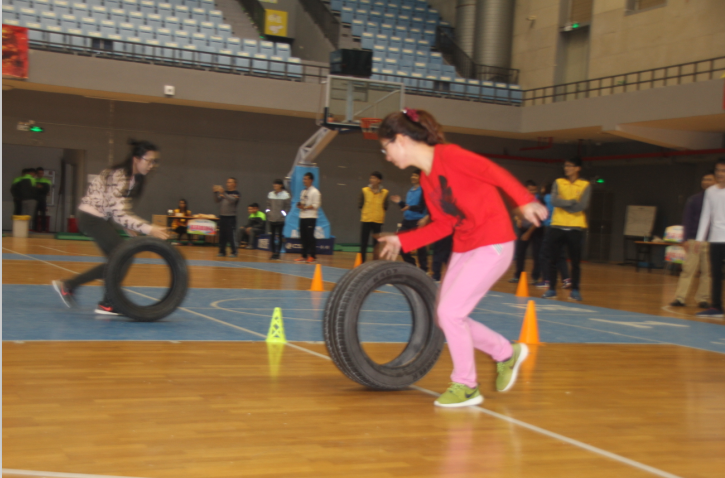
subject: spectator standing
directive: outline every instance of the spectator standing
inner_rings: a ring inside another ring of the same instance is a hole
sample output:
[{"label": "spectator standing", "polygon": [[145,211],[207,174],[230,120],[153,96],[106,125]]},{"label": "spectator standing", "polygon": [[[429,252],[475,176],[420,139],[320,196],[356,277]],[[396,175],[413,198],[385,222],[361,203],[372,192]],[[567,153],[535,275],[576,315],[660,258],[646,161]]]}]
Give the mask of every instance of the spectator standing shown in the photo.
[{"label": "spectator standing", "polygon": [[236,233],[237,227],[236,222],[237,206],[240,198],[240,194],[237,190],[237,182],[235,178],[229,177],[226,182],[226,190],[217,184],[213,188],[215,202],[219,203],[220,210],[219,217],[219,250],[218,257],[226,257],[226,245],[229,244],[231,252],[230,257],[234,258],[237,257],[237,246]]},{"label": "spectator standing", "polygon": [[294,261],[299,262],[304,261],[310,263],[315,262],[316,258],[316,243],[315,232],[318,215],[318,210],[321,205],[321,192],[313,186],[314,179],[314,175],[308,171],[303,177],[303,182],[304,188],[302,192],[297,206],[300,211],[300,222],[299,227],[302,250],[302,256]]},{"label": "spectator standing", "polygon": [[[291,208],[291,196],[285,188],[282,179],[276,179],[273,183],[273,190],[268,194],[267,201],[267,217],[270,227],[270,250],[272,254],[269,259],[279,259],[282,250],[284,246],[284,238],[283,233],[286,217]],[[274,242],[276,238],[279,242]]]},{"label": "spectator standing", "polygon": [[[516,218],[518,229],[518,234],[515,246],[516,266],[514,277],[508,281],[511,283],[518,283],[522,272],[525,270],[525,263],[527,252],[530,245],[532,248],[533,263],[533,268],[531,277],[535,283],[539,281],[541,275],[540,262],[539,258],[541,245],[543,240],[543,228],[533,224],[525,218],[520,218],[517,214]],[[537,184],[532,180],[527,180],[525,184],[529,192],[541,202],[538,192]]]},{"label": "spectator standing", "polygon": [[[550,268],[551,257],[550,259],[551,239],[550,231],[551,225],[551,217],[553,213],[553,205],[551,199],[552,182],[548,182],[542,189],[543,197],[543,204],[547,207],[548,213],[547,219],[541,222],[544,230],[542,244],[540,250],[540,263],[542,280],[534,284],[535,287],[548,289],[550,282]],[[566,255],[566,251],[562,248],[561,253],[556,263],[556,267],[562,278],[563,283],[562,288],[567,289],[571,288],[571,280]]]},{"label": "spectator standing", "polygon": [[725,259],[725,157],[718,159],[715,165],[715,177],[716,183],[708,188],[705,192],[702,211],[696,239],[699,243],[694,246],[697,254],[703,246],[702,242],[706,240],[709,244],[711,279],[711,307],[695,315],[700,318],[723,318],[722,294],[723,266]]},{"label": "spectator standing", "polygon": [[188,208],[188,202],[184,199],[180,199],[178,209],[173,210],[176,217],[173,220],[171,228],[177,235],[179,242],[181,239],[183,234],[186,234],[188,243],[191,245],[192,241],[187,229],[188,218],[193,214]]},{"label": "spectator standing", "polygon": [[572,287],[570,295],[571,300],[581,301],[582,297],[580,293],[580,265],[584,233],[588,227],[585,211],[589,205],[591,194],[590,183],[580,177],[582,163],[581,158],[578,157],[565,161],[564,168],[565,177],[557,179],[553,184],[551,196],[554,209],[551,223],[550,236],[550,267],[551,281],[548,289],[542,297],[550,299],[556,297],[556,284],[557,278],[556,263],[564,247],[566,246],[572,269]]},{"label": "spectator standing", "polygon": [[241,242],[246,245],[246,249],[256,249],[256,240],[260,235],[264,233],[266,226],[266,214],[259,210],[259,203],[253,203],[248,206],[248,221],[242,230],[242,235]]},{"label": "spectator standing", "polygon": [[[423,193],[420,184],[420,170],[416,168],[411,175],[411,182],[412,186],[406,196],[406,200],[402,201],[400,196],[395,195],[391,196],[391,200],[399,205],[403,214],[403,221],[399,232],[403,232],[416,229],[426,224],[424,220],[427,215],[427,210]],[[427,245],[417,249],[418,264],[421,269],[426,272],[428,271],[428,250]],[[401,254],[404,261],[415,266],[416,262],[411,252]]]},{"label": "spectator standing", "polygon": [[372,232],[374,247],[376,240],[381,231],[388,205],[389,190],[383,188],[381,184],[383,176],[379,171],[373,171],[370,176],[370,184],[362,189],[359,200],[359,207],[361,210],[361,238],[360,251],[362,262],[366,261],[367,246]]},{"label": "spectator standing", "polygon": [[52,184],[50,180],[44,176],[44,168],[38,167],[36,170],[36,178],[35,183],[37,200],[36,208],[34,212],[34,217],[35,231],[40,232],[48,232],[46,216],[47,206],[47,197],[52,187]]},{"label": "spectator standing", "polygon": [[700,273],[699,284],[695,296],[695,300],[699,307],[705,309],[710,308],[710,301],[711,283],[709,257],[709,248],[707,243],[703,243],[696,254],[694,245],[698,230],[706,190],[715,183],[715,173],[711,171],[702,176],[701,183],[702,191],[690,197],[686,202],[683,215],[683,242],[682,246],[685,250],[686,255],[679,278],[674,300],[669,306],[681,307],[686,305],[685,301],[690,289],[692,279],[698,272]]}]

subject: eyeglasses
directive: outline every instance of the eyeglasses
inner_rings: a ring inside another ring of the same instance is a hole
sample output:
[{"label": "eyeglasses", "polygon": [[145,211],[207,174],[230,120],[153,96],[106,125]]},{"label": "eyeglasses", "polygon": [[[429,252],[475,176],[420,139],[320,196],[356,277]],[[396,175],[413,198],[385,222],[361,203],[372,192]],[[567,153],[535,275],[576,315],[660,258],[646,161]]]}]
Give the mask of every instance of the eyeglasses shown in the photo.
[{"label": "eyeglasses", "polygon": [[394,139],[389,141],[383,145],[383,149],[381,149],[381,152],[382,154],[387,156],[388,153],[386,149],[389,145],[395,141]]},{"label": "eyeglasses", "polygon": [[143,157],[141,159],[146,161],[152,166],[158,166],[160,165],[160,161],[158,159],[154,159]]}]

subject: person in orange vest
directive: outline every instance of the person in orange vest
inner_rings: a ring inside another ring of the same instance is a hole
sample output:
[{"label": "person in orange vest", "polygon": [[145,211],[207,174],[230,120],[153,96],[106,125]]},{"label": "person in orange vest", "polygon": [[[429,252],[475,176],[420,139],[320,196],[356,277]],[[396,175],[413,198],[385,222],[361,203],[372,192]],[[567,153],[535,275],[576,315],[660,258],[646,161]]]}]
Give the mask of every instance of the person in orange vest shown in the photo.
[{"label": "person in orange vest", "polygon": [[383,174],[375,170],[370,176],[370,184],[362,189],[359,200],[359,207],[361,210],[361,238],[360,251],[362,262],[365,262],[367,249],[371,233],[373,236],[373,246],[375,245],[376,239],[380,233],[385,219],[385,214],[388,208],[389,196],[389,191],[381,186]]}]

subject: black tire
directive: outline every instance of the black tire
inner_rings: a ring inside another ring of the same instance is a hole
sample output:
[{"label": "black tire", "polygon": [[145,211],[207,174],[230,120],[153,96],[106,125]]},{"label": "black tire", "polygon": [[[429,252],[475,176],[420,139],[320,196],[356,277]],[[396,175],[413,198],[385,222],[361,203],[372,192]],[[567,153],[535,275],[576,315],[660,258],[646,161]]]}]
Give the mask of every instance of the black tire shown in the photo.
[{"label": "black tire", "polygon": [[[179,251],[160,239],[150,237],[131,238],[115,249],[109,258],[104,277],[107,295],[115,309],[120,313],[136,321],[147,322],[157,321],[171,314],[182,302],[186,295],[188,287],[188,268],[185,260]],[[135,255],[142,252],[152,252],[158,254],[170,268],[171,276],[171,285],[162,299],[154,304],[146,306],[137,304],[128,299],[122,287],[123,278],[120,272],[130,265]]]},{"label": "black tire", "polygon": [[[338,283],[327,300],[323,321],[324,336],[327,349],[334,363],[351,380],[376,390],[398,390],[405,389],[425,376],[437,362],[444,344],[444,335],[435,322],[436,285],[423,271],[407,263],[387,261],[370,261],[348,272]],[[385,284],[394,285],[405,297],[412,310],[412,329],[409,343],[396,358],[385,364],[379,364],[370,359],[362,347],[358,333],[358,319],[361,308],[369,294]]]}]

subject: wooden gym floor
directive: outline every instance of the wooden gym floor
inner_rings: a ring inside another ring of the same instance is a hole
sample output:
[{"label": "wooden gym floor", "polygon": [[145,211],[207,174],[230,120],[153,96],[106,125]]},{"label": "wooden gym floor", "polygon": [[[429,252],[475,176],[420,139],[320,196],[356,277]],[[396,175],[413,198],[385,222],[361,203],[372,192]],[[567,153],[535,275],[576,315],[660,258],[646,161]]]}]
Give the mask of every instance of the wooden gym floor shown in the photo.
[{"label": "wooden gym floor", "polygon": [[[191,290],[183,308],[160,322],[145,324],[95,316],[91,312],[102,291],[97,285],[79,291],[79,309],[65,309],[48,282],[90,268],[100,255],[91,242],[3,238],[3,477],[182,477],[219,478],[250,476],[328,477],[631,477],[722,477],[725,466],[725,330],[722,321],[695,321],[696,308],[669,309],[677,277],[612,265],[584,264],[582,285],[583,303],[569,303],[563,290],[558,301],[535,300],[543,345],[534,348],[511,392],[494,392],[495,365],[486,356],[478,355],[479,380],[485,400],[482,406],[450,410],[435,408],[431,401],[448,386],[451,365],[447,350],[431,373],[407,392],[374,392],[346,379],[329,360],[321,338],[320,316],[327,293],[308,292],[314,267],[271,260],[262,251],[240,251],[240,258],[216,260],[214,248],[179,247],[191,263]],[[392,358],[405,338],[406,309],[393,294],[376,294],[365,311],[366,352],[377,361]],[[526,304],[513,297],[507,274],[471,316],[516,340]],[[137,294],[154,295],[168,280],[167,270],[150,259],[133,266],[126,285]],[[327,291],[353,265],[354,253],[320,257]],[[289,344],[279,347],[263,342],[274,307],[282,307]],[[530,288],[532,298],[542,291]]]}]

